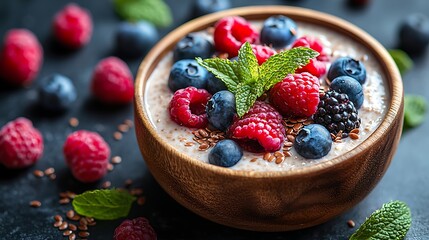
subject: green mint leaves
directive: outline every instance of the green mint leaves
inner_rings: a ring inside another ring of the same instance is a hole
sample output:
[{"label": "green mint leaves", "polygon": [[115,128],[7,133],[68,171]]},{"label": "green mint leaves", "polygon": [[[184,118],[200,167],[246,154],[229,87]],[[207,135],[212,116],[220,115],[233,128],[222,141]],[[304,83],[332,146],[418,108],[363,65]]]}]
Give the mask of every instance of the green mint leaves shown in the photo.
[{"label": "green mint leaves", "polygon": [[130,21],[134,21],[145,20],[151,22],[156,26],[165,27],[172,23],[172,15],[169,6],[165,4],[163,0],[114,0],[113,2],[115,10],[120,17],[126,20]]},{"label": "green mint leaves", "polygon": [[398,201],[393,201],[383,205],[382,208],[374,212],[359,228],[350,238],[349,240],[399,240],[403,239],[409,229],[411,225],[411,213],[409,208],[404,202]]},{"label": "green mint leaves", "polygon": [[402,75],[409,71],[413,66],[413,62],[411,58],[409,57],[407,53],[399,49],[391,49],[388,51],[391,56],[395,62],[401,74]]},{"label": "green mint leaves", "polygon": [[238,61],[233,62],[227,59],[214,58],[206,59],[196,58],[198,63],[212,73],[218,78],[224,82],[228,89],[235,95],[237,114],[241,117],[249,110],[256,100],[259,97],[266,91],[270,89],[273,85],[283,80],[289,74],[294,73],[296,69],[307,64],[311,58],[317,57],[319,53],[309,48],[300,47],[281,52],[270,57],[266,62],[259,66],[255,55],[253,52],[250,44],[246,42],[241,47],[238,54]]},{"label": "green mint leaves", "polygon": [[404,129],[408,129],[416,127],[421,124],[424,120],[427,107],[426,101],[424,97],[423,96],[415,95],[405,95],[404,100]]},{"label": "green mint leaves", "polygon": [[105,190],[100,190],[88,191],[78,195],[74,199],[72,204],[76,212],[81,215],[95,218],[101,220],[111,220],[127,216],[132,204],[136,198],[125,191],[113,189],[107,189]]}]

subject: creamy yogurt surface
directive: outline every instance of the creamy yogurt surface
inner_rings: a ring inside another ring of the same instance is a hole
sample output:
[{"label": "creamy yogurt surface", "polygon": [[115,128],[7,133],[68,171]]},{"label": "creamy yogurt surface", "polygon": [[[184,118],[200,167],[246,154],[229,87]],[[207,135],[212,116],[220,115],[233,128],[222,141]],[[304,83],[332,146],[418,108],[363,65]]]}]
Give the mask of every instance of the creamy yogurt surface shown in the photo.
[{"label": "creamy yogurt surface", "polygon": [[[327,155],[319,159],[306,159],[302,157],[293,148],[288,152],[292,155],[280,163],[270,162],[263,159],[265,153],[253,153],[245,151],[242,159],[229,169],[253,171],[284,171],[316,164],[340,156],[353,149],[370,136],[380,124],[386,114],[389,98],[385,82],[386,78],[380,65],[368,49],[349,37],[340,34],[330,29],[301,22],[297,22],[298,28],[297,37],[304,36],[317,37],[323,44],[326,53],[331,56],[330,63],[339,57],[347,56],[362,61],[366,68],[367,76],[365,84],[363,84],[364,100],[362,107],[358,110],[358,114],[361,119],[361,125],[358,139],[345,138],[338,142],[333,142],[331,150]],[[197,130],[181,126],[171,120],[168,111],[168,106],[173,94],[167,84],[171,67],[173,63],[173,55],[171,51],[160,61],[147,81],[144,96],[144,108],[153,126],[159,134],[163,138],[179,151],[188,155],[197,160],[208,163],[208,154],[211,148],[201,151],[198,143],[194,141],[192,131]],[[328,88],[324,77],[321,77],[321,87]],[[259,30],[263,22],[251,22]],[[211,36],[206,32],[199,32],[207,36],[211,41]]]}]

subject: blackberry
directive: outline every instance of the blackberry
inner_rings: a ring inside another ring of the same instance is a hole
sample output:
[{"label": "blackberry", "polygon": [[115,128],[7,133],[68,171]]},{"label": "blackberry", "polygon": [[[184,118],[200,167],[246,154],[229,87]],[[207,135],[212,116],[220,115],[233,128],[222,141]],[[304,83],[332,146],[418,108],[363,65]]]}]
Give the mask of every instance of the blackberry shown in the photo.
[{"label": "blackberry", "polygon": [[339,93],[334,90],[329,91],[321,94],[320,97],[320,101],[316,112],[313,117],[315,123],[320,124],[324,126],[328,129],[331,134],[337,135],[341,130],[342,134],[342,138],[348,137],[348,133],[355,128],[359,128],[362,120],[358,117],[358,113],[353,103],[349,100],[348,95],[343,93]]}]

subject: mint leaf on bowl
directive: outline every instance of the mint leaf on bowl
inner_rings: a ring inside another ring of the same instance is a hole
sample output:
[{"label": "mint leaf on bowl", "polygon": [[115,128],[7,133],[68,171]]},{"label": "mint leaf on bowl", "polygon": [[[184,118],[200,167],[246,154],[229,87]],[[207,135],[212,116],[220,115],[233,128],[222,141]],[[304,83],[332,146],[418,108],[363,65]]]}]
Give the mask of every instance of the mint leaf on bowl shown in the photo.
[{"label": "mint leaf on bowl", "polygon": [[381,209],[375,211],[359,228],[349,239],[350,240],[400,240],[404,238],[409,229],[411,225],[411,212],[408,206],[404,202],[398,201],[393,201],[382,205]]},{"label": "mint leaf on bowl", "polygon": [[104,190],[100,190],[88,191],[78,195],[74,198],[72,204],[76,212],[81,215],[95,218],[101,220],[111,220],[127,216],[132,204],[136,198],[126,191],[114,189],[108,189]]},{"label": "mint leaf on bowl", "polygon": [[408,129],[416,127],[421,124],[424,120],[427,107],[426,101],[424,97],[423,96],[415,95],[405,95],[404,100],[404,129]]},{"label": "mint leaf on bowl", "polygon": [[395,62],[401,74],[402,75],[409,71],[413,66],[413,62],[412,60],[407,53],[399,49],[392,49],[388,50],[389,53]]},{"label": "mint leaf on bowl", "polygon": [[171,11],[168,5],[162,0],[114,0],[113,2],[115,10],[120,17],[128,21],[134,21],[145,20],[151,22],[157,26],[164,27],[169,26],[172,22],[172,16]]}]

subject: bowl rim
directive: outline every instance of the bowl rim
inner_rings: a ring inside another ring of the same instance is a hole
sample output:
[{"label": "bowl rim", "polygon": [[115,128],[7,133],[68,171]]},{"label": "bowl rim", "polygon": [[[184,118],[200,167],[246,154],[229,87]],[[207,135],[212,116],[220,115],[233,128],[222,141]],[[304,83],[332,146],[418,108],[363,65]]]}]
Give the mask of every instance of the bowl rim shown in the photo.
[{"label": "bowl rim", "polygon": [[[180,156],[180,159],[203,170],[214,172],[220,175],[256,178],[266,178],[308,176],[308,174],[318,174],[327,171],[333,166],[345,165],[352,161],[361,153],[366,149],[371,147],[376,140],[380,138],[385,137],[402,108],[403,102],[403,87],[400,73],[395,63],[385,48],[376,40],[366,32],[351,23],[330,14],[304,8],[287,6],[268,5],[266,6],[252,6],[235,8],[203,16],[192,20],[180,26],[161,39],[149,52],[139,66],[135,82],[135,118],[142,121],[147,130],[161,144],[163,148],[175,155]],[[330,160],[299,168],[282,171],[259,171],[237,170],[221,167],[200,161],[180,152],[161,137],[156,130],[150,121],[144,109],[144,93],[147,80],[155,67],[164,56],[170,51],[178,41],[188,33],[198,31],[214,25],[216,21],[223,17],[230,16],[241,16],[248,20],[257,19],[263,19],[273,15],[285,15],[296,21],[311,22],[317,21],[320,25],[343,34],[345,34],[364,46],[378,59],[386,77],[385,82],[389,83],[388,90],[390,97],[390,104],[381,123],[375,131],[365,140],[354,148],[343,155],[334,158]]]}]

